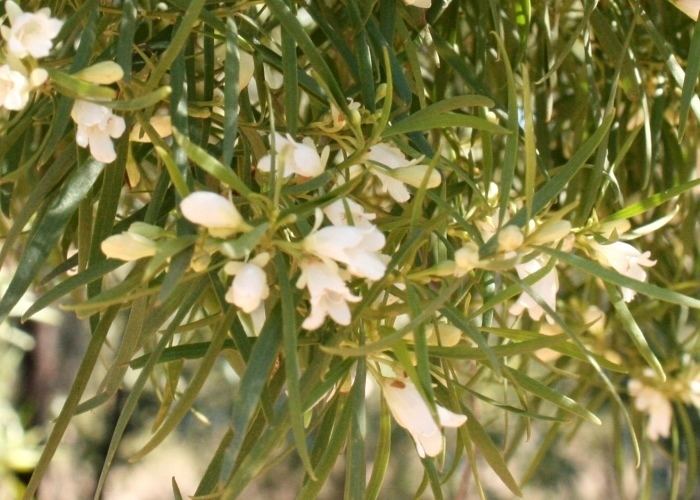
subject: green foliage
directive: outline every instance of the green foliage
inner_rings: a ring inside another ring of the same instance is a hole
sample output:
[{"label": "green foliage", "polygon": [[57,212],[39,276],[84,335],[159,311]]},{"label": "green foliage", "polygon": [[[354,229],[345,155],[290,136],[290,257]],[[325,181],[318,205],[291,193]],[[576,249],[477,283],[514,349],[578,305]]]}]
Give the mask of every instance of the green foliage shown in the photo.
[{"label": "green foliage", "polygon": [[[696,496],[699,389],[700,276],[698,191],[700,27],[667,1],[434,1],[428,9],[418,1],[188,1],[58,2],[23,3],[25,12],[47,7],[63,23],[48,57],[18,57],[0,41],[0,61],[29,81],[35,69],[45,68],[49,79],[32,87],[23,109],[11,110],[0,82],[0,260],[14,272],[0,300],[0,319],[6,319],[30,288],[40,296],[22,311],[24,320],[57,303],[89,323],[89,343],[69,395],[48,436],[24,495],[33,497],[73,417],[112,400],[131,369],[137,373],[115,426],[95,496],[99,497],[127,427],[147,390],[160,397],[150,436],[130,458],[139,460],[170,436],[195,406],[206,382],[227,363],[238,381],[218,390],[235,395],[225,431],[196,492],[196,498],[233,498],[292,449],[304,467],[298,497],[317,498],[343,454],[346,498],[383,498],[396,445],[391,426],[398,422],[415,439],[425,472],[416,497],[429,487],[434,498],[452,498],[459,470],[473,474],[472,494],[487,498],[477,464],[481,456],[513,495],[523,496],[557,440],[603,421],[625,422],[616,439],[620,456],[635,455],[641,477],[652,478],[651,458],[657,449],[668,454],[669,484],[645,482],[643,494],[687,498]],[[521,474],[509,465],[534,428],[540,440]],[[75,103],[99,106],[105,112],[100,131],[80,121]],[[117,78],[87,74],[103,61],[115,61],[123,71]],[[187,202],[203,192],[224,194],[189,208]],[[102,380],[96,374],[98,359],[108,363]],[[175,499],[186,494],[172,478]],[[417,438],[419,423],[432,437]],[[365,394],[373,387],[380,403]],[[105,342],[111,329],[117,343]]]}]

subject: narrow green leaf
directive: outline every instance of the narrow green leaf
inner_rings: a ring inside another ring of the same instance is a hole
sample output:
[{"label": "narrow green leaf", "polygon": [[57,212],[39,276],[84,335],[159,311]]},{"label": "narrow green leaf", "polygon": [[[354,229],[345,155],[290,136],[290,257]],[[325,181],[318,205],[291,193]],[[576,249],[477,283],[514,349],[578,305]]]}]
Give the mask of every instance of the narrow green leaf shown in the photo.
[{"label": "narrow green leaf", "polygon": [[63,184],[58,194],[50,204],[47,211],[37,223],[21,256],[13,277],[5,293],[0,301],[0,321],[4,320],[14,306],[25,293],[37,275],[62,234],[65,227],[81,201],[86,197],[104,167],[103,164],[90,159],[75,169],[69,177]]},{"label": "narrow green leaf", "polygon": [[601,223],[631,218],[654,208],[678,196],[683,193],[692,189],[700,184],[700,179],[695,179],[678,185],[661,192],[655,194],[645,199],[627,206],[620,210],[602,219]]},{"label": "narrow green leaf", "polygon": [[388,405],[385,400],[381,398],[378,439],[377,437],[376,455],[373,462],[372,471],[369,482],[366,489],[365,500],[376,500],[379,496],[381,489],[388,467],[391,449],[391,439],[392,417]]},{"label": "narrow green leaf", "polygon": [[51,431],[24,493],[24,498],[28,500],[33,498],[47,469],[74,414],[87,385],[97,361],[111,324],[117,313],[117,308],[113,307],[103,315],[97,327],[93,332],[71,388]]},{"label": "narrow green leaf", "polygon": [[238,102],[240,89],[238,87],[240,64],[240,60],[238,55],[237,36],[237,28],[235,23],[232,18],[227,17],[226,22],[226,56],[224,70],[225,75],[224,96],[224,116],[222,150],[222,161],[224,166],[231,165],[234,154],[235,143],[237,135],[238,113]]},{"label": "narrow green leaf", "polygon": [[345,96],[330,68],[326,62],[318,48],[314,43],[301,25],[299,21],[283,0],[264,0],[269,9],[280,22],[285,31],[289,33],[306,55],[311,65],[320,79],[320,83],[328,90],[330,96],[334,98],[337,104],[348,117],[350,114],[345,98]]},{"label": "narrow green leaf", "polygon": [[695,90],[698,79],[700,75],[700,20],[698,20],[695,25],[688,53],[688,63],[683,81],[680,107],[678,112],[679,118],[678,135],[681,139],[684,135],[687,122],[688,113],[690,109],[691,100],[696,94]]},{"label": "narrow green leaf", "polygon": [[[114,428],[95,491],[94,498],[99,499],[109,471],[124,433],[148,380],[152,375],[153,370],[164,349],[171,340],[175,330],[184,319],[203,292],[207,283],[206,277],[201,276],[189,287],[182,291],[189,292],[185,296],[178,294],[172,296],[169,302],[177,305],[177,312],[168,326],[161,336],[156,346],[134,384],[120,413]],[[164,305],[162,309],[169,315],[169,311]],[[145,327],[147,331],[158,327],[153,328]],[[158,318],[154,323],[159,324]]]},{"label": "narrow green leaf", "polygon": [[177,401],[176,405],[160,426],[140,449],[132,455],[131,460],[137,460],[143,457],[169,436],[175,428],[189,411],[207,379],[222,349],[229,329],[236,316],[236,308],[230,307],[223,318],[219,326],[215,332],[206,352],[199,365],[187,388]]},{"label": "narrow green leaf", "polygon": [[469,432],[469,436],[493,470],[515,496],[522,497],[522,492],[517,482],[512,475],[501,453],[476,417],[466,406],[462,405],[461,408],[463,412],[467,417],[466,425]]},{"label": "narrow green leaf", "polygon": [[663,301],[697,309],[700,308],[700,300],[683,294],[648,283],[636,280],[628,277],[608,268],[606,268],[595,262],[576,255],[545,247],[537,247],[542,251],[554,257],[560,261],[582,270],[599,278],[607,282],[621,287],[625,287],[647,296]]},{"label": "narrow green leaf", "polygon": [[253,193],[238,176],[234,171],[226,167],[207,152],[195,144],[187,137],[175,129],[172,129],[177,142],[191,160],[202,169],[233,189],[241,195],[247,198]]},{"label": "narrow green leaf", "polygon": [[102,102],[99,104],[117,111],[132,111],[139,110],[151,107],[168,98],[172,94],[172,89],[170,86],[166,85],[155,90],[127,100],[115,100],[107,102]]},{"label": "narrow green leaf", "polygon": [[597,425],[601,425],[600,419],[584,407],[564,394],[559,393],[538,381],[526,375],[520,371],[509,367],[505,367],[508,374],[519,386],[540,398],[550,402],[566,411],[571,413]]},{"label": "narrow green leaf", "polygon": [[434,110],[429,113],[425,113],[415,119],[412,115],[384,130],[381,136],[385,138],[401,134],[406,134],[412,132],[425,132],[432,129],[441,128],[466,127],[487,132],[494,134],[509,134],[509,130],[480,117],[456,113],[437,111]]},{"label": "narrow green leaf", "polygon": [[235,397],[231,419],[234,437],[227,450],[221,471],[221,479],[227,481],[230,477],[235,465],[247,429],[254,415],[270,372],[277,357],[281,336],[281,308],[278,306],[273,309],[253,347],[244,373]]},{"label": "narrow green leaf", "polygon": [[614,307],[618,317],[640,354],[653,370],[660,380],[665,381],[666,377],[662,366],[657,358],[649,346],[641,330],[623,299],[621,294],[617,289],[606,283],[606,288],[610,299]]},{"label": "narrow green leaf", "polygon": [[171,66],[186,44],[195,25],[199,20],[199,16],[205,4],[205,0],[191,0],[188,5],[184,15],[180,17],[177,29],[167,44],[166,49],[162,54],[156,66],[151,73],[145,87],[150,90],[156,87],[159,83],[162,77],[170,70]]},{"label": "narrow green leaf", "polygon": [[306,444],[306,436],[304,426],[301,396],[299,384],[299,367],[297,337],[298,333],[294,290],[291,285],[288,266],[282,254],[278,253],[275,258],[275,266],[277,273],[277,280],[280,287],[280,295],[281,307],[283,348],[285,364],[287,396],[293,436],[297,450],[307,473],[313,480],[315,476]]},{"label": "narrow green leaf", "polygon": [[65,295],[70,293],[80,287],[91,282],[124,265],[123,261],[109,259],[98,263],[79,273],[66,279],[50,289],[36,300],[24,313],[22,317],[22,321],[28,320],[32,315],[50,305]]}]

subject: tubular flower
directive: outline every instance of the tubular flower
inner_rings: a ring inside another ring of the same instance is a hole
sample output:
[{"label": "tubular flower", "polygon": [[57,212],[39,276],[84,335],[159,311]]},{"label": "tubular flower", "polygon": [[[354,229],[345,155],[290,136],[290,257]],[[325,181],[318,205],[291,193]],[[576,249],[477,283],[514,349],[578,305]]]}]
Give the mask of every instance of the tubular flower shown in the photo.
[{"label": "tubular flower", "polygon": [[441,427],[459,427],[466,422],[467,417],[461,414],[457,414],[439,405],[436,406],[439,422],[434,421],[428,405],[412,382],[406,376],[397,378],[379,380],[384,397],[395,420],[410,433],[415,442],[418,453],[421,458],[426,456],[433,457],[438,455],[443,450],[444,442]]},{"label": "tubular flower", "polygon": [[369,225],[362,227],[338,225],[325,227],[309,234],[303,241],[303,246],[306,251],[324,260],[333,260],[345,264],[349,272],[354,275],[372,280],[377,280],[384,276],[386,265],[379,252],[385,244],[385,237],[375,226]]},{"label": "tubular flower", "polygon": [[661,437],[665,438],[669,437],[673,413],[671,404],[666,396],[656,389],[645,384],[641,381],[637,379],[631,379],[628,383],[629,394],[635,398],[635,406],[638,410],[648,414],[649,418],[646,428],[647,434],[651,440],[656,441]]},{"label": "tubular flower", "polygon": [[[532,291],[548,305],[552,310],[556,310],[556,296],[559,284],[556,269],[554,267],[542,278],[531,286]],[[544,313],[543,309],[534,298],[524,291],[514,304],[509,308],[509,312],[514,315],[520,315],[525,309],[533,320],[538,321]],[[516,271],[520,279],[523,279],[530,275],[535,273],[544,268],[546,263],[539,257],[515,266]],[[546,318],[549,323],[554,323],[554,319],[547,315]]]},{"label": "tubular flower", "polygon": [[0,32],[7,43],[7,49],[9,53],[18,58],[23,58],[29,55],[37,59],[48,56],[53,46],[53,40],[58,34],[63,24],[60,20],[50,17],[50,8],[43,8],[34,13],[24,12],[15,2],[8,0],[5,4],[5,9],[10,23],[10,27],[0,26]]},{"label": "tubular flower", "polygon": [[303,329],[314,330],[320,327],[328,315],[339,325],[349,325],[351,320],[351,313],[347,302],[358,302],[362,298],[351,293],[339,273],[339,269],[333,264],[313,259],[302,261],[300,265],[301,269],[301,274],[296,284],[297,288],[307,288],[310,295],[311,312],[302,324]]},{"label": "tubular flower", "polygon": [[203,191],[199,191],[190,194],[181,201],[180,206],[183,216],[192,222],[208,229],[212,236],[224,238],[238,232],[244,231],[248,226],[245,222],[233,203],[226,198],[215,193]]},{"label": "tubular flower", "polygon": [[106,107],[86,101],[76,100],[71,111],[71,116],[77,125],[76,140],[77,144],[82,147],[89,147],[91,155],[97,160],[103,163],[112,163],[116,158],[116,153],[111,138],[118,138],[125,132],[125,123],[123,118],[115,115]]},{"label": "tubular flower", "polygon": [[[604,245],[591,240],[590,244],[594,252],[596,259],[604,266],[611,267],[619,273],[633,279],[640,281],[646,281],[647,274],[643,267],[650,267],[656,264],[656,261],[650,259],[651,254],[648,251],[643,253],[631,245],[620,241]],[[636,294],[634,290],[622,287],[621,291],[625,302],[630,302]]]},{"label": "tubular flower", "polygon": [[[286,178],[296,174],[305,177],[315,177],[323,173],[325,166],[325,162],[318,153],[312,140],[308,138],[301,142],[296,142],[289,134],[285,137],[280,134],[275,134],[275,142],[274,140],[276,170]],[[272,155],[268,154],[261,158],[256,167],[263,172],[270,172],[272,168]]]}]

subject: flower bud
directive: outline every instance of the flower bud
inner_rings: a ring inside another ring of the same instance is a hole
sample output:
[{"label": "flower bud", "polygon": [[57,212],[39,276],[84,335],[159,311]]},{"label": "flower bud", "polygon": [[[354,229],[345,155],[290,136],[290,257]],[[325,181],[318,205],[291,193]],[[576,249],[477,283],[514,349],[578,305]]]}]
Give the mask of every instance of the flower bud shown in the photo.
[{"label": "flower bud", "polygon": [[125,261],[131,261],[155,255],[157,247],[154,241],[137,234],[129,232],[122,232],[122,233],[110,236],[101,242],[101,251],[109,258],[117,259]]},{"label": "flower bud", "polygon": [[35,68],[30,74],[29,79],[30,85],[33,89],[40,86],[48,79],[48,73],[45,69],[41,68]]},{"label": "flower bud", "polygon": [[570,232],[572,227],[570,222],[565,220],[552,220],[544,223],[528,239],[528,243],[534,245],[540,245],[558,241],[567,236]]},{"label": "flower bud", "polygon": [[499,250],[506,252],[513,251],[520,247],[524,241],[524,237],[520,228],[514,225],[509,225],[502,229],[498,234],[498,244]]},{"label": "flower bud", "polygon": [[[421,164],[398,168],[392,171],[393,176],[397,178],[406,184],[418,188],[422,185],[423,180],[429,168],[427,165],[419,165]],[[442,180],[440,173],[436,169],[431,169],[427,182],[426,189],[434,188],[440,185]]]},{"label": "flower bud", "polygon": [[455,252],[455,260],[456,268],[455,275],[460,276],[465,274],[478,266],[480,261],[479,256],[479,250],[477,245],[472,242],[469,242]]},{"label": "flower bud", "polygon": [[238,232],[244,231],[247,225],[233,203],[226,198],[213,192],[199,191],[190,194],[181,201],[180,206],[183,216],[192,222],[199,225],[206,227],[213,236],[218,237],[226,237]]},{"label": "flower bud", "polygon": [[267,276],[262,268],[255,264],[249,263],[245,263],[236,271],[234,279],[231,286],[225,296],[226,301],[235,305],[245,312],[250,313],[259,307],[263,300],[269,296],[269,288],[267,282]]},{"label": "flower bud", "polygon": [[108,85],[120,80],[124,77],[124,72],[120,65],[112,61],[102,61],[85,68],[72,76],[74,76],[82,80],[99,85]]}]

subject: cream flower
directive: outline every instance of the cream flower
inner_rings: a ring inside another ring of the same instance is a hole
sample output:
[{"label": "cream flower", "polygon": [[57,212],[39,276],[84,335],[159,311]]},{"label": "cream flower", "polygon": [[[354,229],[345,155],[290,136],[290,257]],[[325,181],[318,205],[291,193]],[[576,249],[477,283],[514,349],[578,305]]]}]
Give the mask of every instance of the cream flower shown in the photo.
[{"label": "cream flower", "polygon": [[101,250],[107,257],[125,261],[131,261],[155,255],[157,248],[155,242],[141,235],[127,231],[107,237],[101,244]]},{"label": "cream flower", "polygon": [[419,8],[427,9],[431,7],[432,0],[404,0],[405,4],[411,6],[413,6]]},{"label": "cream flower", "polygon": [[246,313],[251,313],[260,307],[265,299],[269,296],[269,287],[267,281],[267,276],[262,267],[267,263],[267,254],[260,254],[266,257],[246,263],[234,262],[229,262],[224,269],[228,274],[234,274],[234,279],[230,287],[225,296],[226,301],[235,305]]},{"label": "cream flower", "polygon": [[190,194],[181,201],[180,206],[183,216],[193,223],[200,225],[208,229],[212,236],[224,238],[236,233],[246,230],[248,226],[245,222],[233,203],[226,198],[213,192],[199,191]]},{"label": "cream flower", "polygon": [[[641,252],[631,245],[621,241],[603,245],[598,243],[590,239],[590,244],[595,254],[595,258],[604,266],[611,267],[619,273],[633,279],[640,281],[646,281],[647,274],[643,267],[654,266],[657,262],[650,259],[650,252]],[[636,293],[634,290],[623,287],[621,290],[625,302],[630,302],[634,297]]]},{"label": "cream flower", "polygon": [[349,272],[354,275],[372,280],[378,280],[383,276],[386,270],[386,265],[379,252],[385,244],[385,237],[374,225],[368,225],[364,227],[346,226],[327,226],[319,230],[313,231],[303,240],[303,246],[306,251],[324,260],[333,260],[345,264]]},{"label": "cream flower", "polygon": [[[336,200],[330,204],[323,208],[323,212],[333,225],[338,226],[351,225],[359,227],[367,227],[372,225],[370,222],[376,218],[376,214],[365,212],[362,206],[356,202],[348,198]],[[347,213],[349,212],[352,220],[348,220]]]},{"label": "cream flower", "polygon": [[254,74],[254,69],[255,69],[253,56],[248,53],[243,51],[239,51],[239,75],[238,86],[240,91],[247,87],[251,80]]},{"label": "cream flower", "polygon": [[472,270],[478,267],[480,263],[479,252],[478,246],[472,242],[467,242],[463,247],[455,251],[455,269],[454,274],[458,277],[463,276]]},{"label": "cream flower", "polygon": [[89,147],[91,155],[97,160],[103,163],[110,163],[116,159],[116,153],[111,138],[118,138],[124,133],[125,127],[124,119],[113,114],[111,110],[98,104],[80,100],[76,100],[71,111],[71,117],[77,123],[76,142],[80,147]]},{"label": "cream flower", "polygon": [[697,21],[700,10],[700,0],[675,0],[674,5],[692,19]]},{"label": "cream flower", "polygon": [[646,430],[648,435],[651,440],[656,441],[661,437],[665,438],[669,437],[673,414],[673,410],[670,402],[666,396],[656,389],[645,384],[641,381],[637,379],[631,379],[628,383],[629,394],[635,398],[635,408],[649,415],[649,419],[647,423]]},{"label": "cream flower", "polygon": [[[161,138],[165,138],[172,135],[172,122],[171,117],[167,110],[163,110],[163,111],[153,115],[149,120],[150,125]],[[129,135],[129,140],[133,142],[146,143],[151,143],[151,138],[142,129],[141,124],[137,123],[132,129]]]},{"label": "cream flower", "polygon": [[30,83],[26,76],[20,72],[14,70],[7,64],[0,65],[0,107],[15,111],[23,109],[29,100]]},{"label": "cream flower", "polygon": [[[379,193],[387,194],[397,202],[402,203],[410,200],[410,193],[406,187],[406,184],[416,187],[420,186],[429,168],[427,165],[421,165],[416,161],[409,161],[399,148],[391,144],[381,143],[370,148],[365,158],[366,164],[372,173],[380,181]],[[441,179],[439,172],[432,170],[429,175],[427,183],[428,189],[440,185]]]},{"label": "cream flower", "polygon": [[[320,175],[325,170],[325,161],[319,155],[313,142],[310,138],[306,138],[303,142],[296,142],[289,134],[285,137],[280,134],[275,134],[275,159],[276,171],[283,174],[285,178],[296,174],[305,177],[314,177]],[[263,172],[270,172],[272,168],[272,155],[268,154],[261,158],[256,167]]]},{"label": "cream flower", "polygon": [[[535,294],[549,306],[552,310],[556,310],[556,296],[558,289],[558,276],[555,268],[552,268],[545,276],[532,285],[530,287]],[[514,315],[520,315],[525,309],[533,320],[538,321],[545,312],[535,299],[526,292],[523,292],[514,304],[509,308],[509,312]],[[541,256],[515,266],[516,271],[520,279],[523,279],[530,275],[535,273],[545,267],[546,262]],[[549,323],[554,323],[554,319],[547,315],[546,318]]]},{"label": "cream flower", "polygon": [[60,20],[50,17],[50,8],[43,8],[34,13],[24,12],[15,2],[8,0],[5,4],[5,9],[10,23],[10,27],[0,26],[0,32],[7,43],[7,49],[9,53],[18,58],[23,58],[29,55],[37,59],[48,56],[53,46],[53,40],[58,34],[63,24]]},{"label": "cream flower", "polygon": [[298,288],[307,288],[310,295],[311,312],[302,324],[303,329],[314,330],[320,327],[328,315],[339,325],[349,325],[351,321],[351,313],[347,302],[358,302],[362,298],[352,294],[339,274],[339,269],[333,264],[313,259],[302,261],[300,265],[301,269],[301,274],[296,284]]},{"label": "cream flower", "polygon": [[439,422],[434,421],[428,405],[422,397],[413,383],[406,376],[396,378],[379,380],[384,397],[395,420],[410,433],[415,442],[418,453],[421,458],[426,456],[433,457],[438,455],[443,450],[444,442],[441,427],[459,427],[466,422],[467,417],[461,414],[457,414],[439,405],[436,406]]}]

